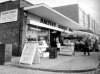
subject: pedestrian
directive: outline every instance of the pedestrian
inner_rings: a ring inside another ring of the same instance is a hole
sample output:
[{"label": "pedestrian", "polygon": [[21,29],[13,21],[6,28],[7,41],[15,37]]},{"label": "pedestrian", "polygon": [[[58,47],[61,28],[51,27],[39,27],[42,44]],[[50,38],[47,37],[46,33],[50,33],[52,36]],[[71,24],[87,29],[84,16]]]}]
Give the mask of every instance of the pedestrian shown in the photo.
[{"label": "pedestrian", "polygon": [[95,50],[96,52],[99,51],[98,46],[98,42],[96,38],[95,41]]},{"label": "pedestrian", "polygon": [[86,38],[84,47],[83,51],[85,56],[86,54],[87,52],[90,57],[89,45],[90,41],[89,38]]}]

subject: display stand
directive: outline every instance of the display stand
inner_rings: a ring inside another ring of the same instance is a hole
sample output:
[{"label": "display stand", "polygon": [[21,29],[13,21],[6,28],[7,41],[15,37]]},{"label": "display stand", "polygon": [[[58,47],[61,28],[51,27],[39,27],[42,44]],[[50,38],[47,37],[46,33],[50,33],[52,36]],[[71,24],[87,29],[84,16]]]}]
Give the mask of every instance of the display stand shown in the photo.
[{"label": "display stand", "polygon": [[66,46],[61,46],[60,49],[60,54],[65,55],[73,55],[74,53],[74,43],[66,43]]}]

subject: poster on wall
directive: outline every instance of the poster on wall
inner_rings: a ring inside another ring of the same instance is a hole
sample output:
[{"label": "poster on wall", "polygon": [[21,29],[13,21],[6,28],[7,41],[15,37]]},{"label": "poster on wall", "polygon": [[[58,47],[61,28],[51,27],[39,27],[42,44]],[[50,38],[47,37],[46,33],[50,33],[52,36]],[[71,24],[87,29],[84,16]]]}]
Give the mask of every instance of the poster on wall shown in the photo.
[{"label": "poster on wall", "polygon": [[[39,59],[38,55],[38,51],[37,50],[38,44],[36,43],[26,43],[23,50],[19,63],[30,64],[31,65],[34,61],[32,60],[35,60],[35,63],[37,58],[38,60]],[[38,63],[39,61],[39,60],[36,62]]]},{"label": "poster on wall", "polygon": [[0,20],[1,18],[0,23],[4,23],[9,22],[17,21],[18,15],[18,9],[12,9],[14,10],[10,10],[1,12],[0,16],[1,16]]}]

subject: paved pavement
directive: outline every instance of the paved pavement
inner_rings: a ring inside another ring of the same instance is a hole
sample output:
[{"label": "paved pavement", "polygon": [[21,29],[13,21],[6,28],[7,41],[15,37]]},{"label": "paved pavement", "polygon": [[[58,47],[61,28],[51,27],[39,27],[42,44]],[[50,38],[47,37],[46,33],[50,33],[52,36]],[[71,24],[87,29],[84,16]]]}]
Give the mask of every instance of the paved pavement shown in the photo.
[{"label": "paved pavement", "polygon": [[14,57],[12,58],[12,62],[6,63],[5,66],[0,66],[0,74],[24,74],[22,73],[27,74],[96,74],[96,70],[97,72],[96,68],[98,67],[99,61],[100,52],[91,52],[91,56],[84,56],[82,52],[75,52],[77,53],[73,56],[58,56],[57,59],[41,58],[41,62],[38,64],[34,64],[30,66],[31,65],[28,65],[18,64],[20,57]]}]

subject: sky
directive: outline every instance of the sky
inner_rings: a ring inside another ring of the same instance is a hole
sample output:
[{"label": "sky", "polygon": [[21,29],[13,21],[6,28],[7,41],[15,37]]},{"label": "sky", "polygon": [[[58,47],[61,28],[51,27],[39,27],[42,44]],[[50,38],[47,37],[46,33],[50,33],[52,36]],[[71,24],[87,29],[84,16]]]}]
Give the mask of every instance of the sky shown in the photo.
[{"label": "sky", "polygon": [[[89,13],[91,17],[96,20],[96,21],[98,25],[96,25],[96,29],[98,33],[99,32],[100,34],[100,28],[99,30],[100,26],[100,20],[99,22],[100,18],[100,13],[99,15],[100,11],[100,0],[25,0],[27,1],[34,4],[44,3],[50,7],[54,7],[67,5],[72,4],[79,4],[80,8],[82,8],[88,15]],[[7,1],[5,0],[0,0],[0,2],[3,1]]]}]

